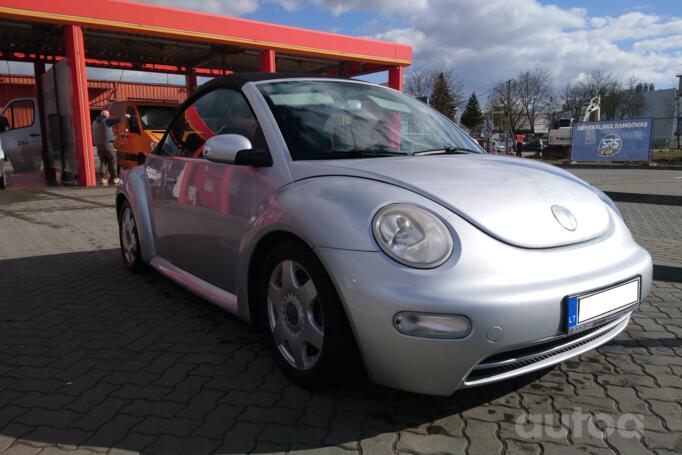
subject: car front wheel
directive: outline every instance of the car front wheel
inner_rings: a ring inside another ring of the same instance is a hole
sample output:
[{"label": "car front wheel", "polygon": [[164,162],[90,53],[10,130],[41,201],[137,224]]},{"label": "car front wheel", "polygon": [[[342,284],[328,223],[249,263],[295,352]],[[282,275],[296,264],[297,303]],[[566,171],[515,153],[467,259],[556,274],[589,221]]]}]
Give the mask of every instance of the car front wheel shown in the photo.
[{"label": "car front wheel", "polygon": [[260,321],[266,333],[269,344],[278,364],[289,378],[303,386],[311,386],[352,376],[360,369],[354,338],[343,308],[330,278],[313,252],[304,245],[297,242],[286,242],[275,247],[266,258],[259,282]]},{"label": "car front wheel", "polygon": [[129,202],[125,200],[120,208],[119,223],[119,232],[121,252],[124,264],[131,272],[139,273],[146,269],[141,257],[141,253],[140,242],[135,217]]}]

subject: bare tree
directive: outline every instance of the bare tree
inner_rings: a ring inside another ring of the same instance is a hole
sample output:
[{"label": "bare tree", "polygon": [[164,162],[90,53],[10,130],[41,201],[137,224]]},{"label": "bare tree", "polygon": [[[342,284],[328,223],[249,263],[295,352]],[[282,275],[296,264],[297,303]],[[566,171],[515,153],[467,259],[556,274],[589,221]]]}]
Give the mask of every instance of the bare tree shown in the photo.
[{"label": "bare tree", "polygon": [[626,83],[625,88],[621,91],[620,98],[620,102],[618,108],[619,119],[632,118],[638,117],[641,113],[645,106],[645,100],[641,90],[638,90],[638,86],[641,82],[632,76]]},{"label": "bare tree", "polygon": [[637,90],[638,80],[631,77],[624,85],[610,74],[600,70],[596,70],[591,72],[582,80],[575,84],[567,85],[562,94],[564,109],[570,111],[574,119],[580,119],[582,108],[593,97],[600,96],[601,119],[608,120],[631,118],[640,115],[645,103],[642,93]]},{"label": "bare tree", "polygon": [[494,88],[489,99],[490,108],[492,111],[497,124],[504,124],[510,135],[513,137],[518,129],[525,114],[519,95],[518,82],[512,79],[511,81],[501,82]]},{"label": "bare tree", "polygon": [[427,97],[432,93],[434,85],[441,73],[445,79],[454,101],[455,106],[459,112],[464,102],[463,91],[463,85],[452,67],[441,64],[435,64],[419,70],[415,70],[409,73],[406,78],[405,89],[406,93],[415,97]]},{"label": "bare tree", "polygon": [[416,98],[427,98],[431,91],[432,82],[425,71],[421,70],[422,71],[412,71],[407,75],[405,83],[405,91],[407,94]]},{"label": "bare tree", "polygon": [[606,72],[602,70],[593,70],[584,78],[578,83],[586,98],[591,98],[597,96],[605,96],[612,92],[614,88],[619,86],[619,82],[614,77],[611,73]]},{"label": "bare tree", "polygon": [[549,124],[551,129],[554,124],[558,122],[565,110],[563,99],[564,95],[563,93],[558,93],[554,90],[553,90],[548,98],[547,105],[545,109],[546,117]]},{"label": "bare tree", "polygon": [[573,119],[579,119],[581,114],[582,107],[586,101],[585,96],[579,85],[568,84],[564,89],[561,95],[564,111],[568,111]]},{"label": "bare tree", "polygon": [[549,71],[542,69],[537,69],[532,71],[523,71],[517,76],[514,86],[516,91],[515,95],[524,113],[528,120],[531,133],[535,132],[536,117],[548,107],[553,93],[552,85],[553,81]]},{"label": "bare tree", "polygon": [[602,119],[611,120],[616,118],[617,113],[620,102],[622,87],[616,78],[610,73],[600,70],[593,70],[582,80],[577,85],[578,91],[582,99],[582,105],[586,103],[592,98],[598,96],[601,98],[600,109]]}]

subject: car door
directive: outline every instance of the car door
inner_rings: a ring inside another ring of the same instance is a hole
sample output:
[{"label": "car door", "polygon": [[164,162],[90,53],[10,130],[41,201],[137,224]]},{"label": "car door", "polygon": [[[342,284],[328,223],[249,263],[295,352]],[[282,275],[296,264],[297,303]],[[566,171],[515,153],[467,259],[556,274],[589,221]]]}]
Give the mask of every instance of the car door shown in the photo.
[{"label": "car door", "polygon": [[143,152],[139,145],[141,142],[141,131],[139,115],[136,110],[131,106],[129,106],[125,113],[131,116],[125,122],[127,134],[127,144],[125,150],[127,154],[126,159],[137,162],[138,160],[138,155]]},{"label": "car door", "polygon": [[130,146],[131,126],[136,126],[134,117],[135,113],[133,108],[123,103],[116,103],[111,106],[110,112],[112,118],[116,118],[122,115],[127,114],[131,115],[131,118],[122,121],[112,126],[112,129],[115,136],[114,143],[117,153],[117,158],[124,167],[129,167],[120,161],[126,161],[135,160],[135,154],[129,154]]},{"label": "car door", "polygon": [[152,202],[152,210],[159,254],[176,266],[212,284],[234,293],[236,289],[237,263],[241,239],[247,228],[251,211],[251,188],[254,175],[253,168],[212,162],[202,158],[203,142],[217,134],[241,134],[251,141],[254,148],[267,149],[262,131],[245,97],[237,90],[219,88],[203,95],[176,117],[163,141],[148,162],[147,174]]},{"label": "car door", "polygon": [[35,171],[40,170],[43,163],[40,124],[37,120],[37,109],[35,99],[13,99],[3,110],[0,114],[1,120],[0,132],[4,146],[5,153],[13,171],[19,173]]}]

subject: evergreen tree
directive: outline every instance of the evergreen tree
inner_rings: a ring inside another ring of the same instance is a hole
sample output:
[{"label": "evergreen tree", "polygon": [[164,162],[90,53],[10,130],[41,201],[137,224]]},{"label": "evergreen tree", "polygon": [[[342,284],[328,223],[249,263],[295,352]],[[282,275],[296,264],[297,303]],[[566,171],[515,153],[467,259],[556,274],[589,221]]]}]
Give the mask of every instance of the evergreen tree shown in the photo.
[{"label": "evergreen tree", "polygon": [[455,101],[450,87],[444,73],[440,72],[435,78],[430,99],[430,105],[450,119],[454,119],[455,111]]},{"label": "evergreen tree", "polygon": [[472,93],[465,107],[460,120],[461,124],[467,127],[471,130],[473,130],[481,125],[483,121],[484,116],[481,110],[480,105],[475,94],[476,93]]}]

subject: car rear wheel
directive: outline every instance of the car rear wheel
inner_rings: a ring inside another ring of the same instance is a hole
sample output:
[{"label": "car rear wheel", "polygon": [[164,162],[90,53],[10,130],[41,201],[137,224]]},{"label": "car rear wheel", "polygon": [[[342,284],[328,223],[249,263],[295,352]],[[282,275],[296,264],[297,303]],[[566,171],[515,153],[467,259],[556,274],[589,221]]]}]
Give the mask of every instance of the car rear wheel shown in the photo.
[{"label": "car rear wheel", "polygon": [[277,362],[288,377],[298,384],[308,387],[325,382],[351,376],[361,369],[353,336],[341,303],[330,279],[317,257],[303,244],[296,242],[287,242],[276,246],[266,258],[259,282],[260,321]]},{"label": "car rear wheel", "polygon": [[0,189],[5,189],[6,186],[5,181],[5,177],[2,175],[0,175]]},{"label": "car rear wheel", "polygon": [[128,201],[124,201],[120,209],[119,224],[119,232],[121,252],[124,264],[128,269],[135,273],[140,273],[145,269],[145,265],[142,260],[141,255],[140,241],[138,234],[136,221],[131,207]]}]

